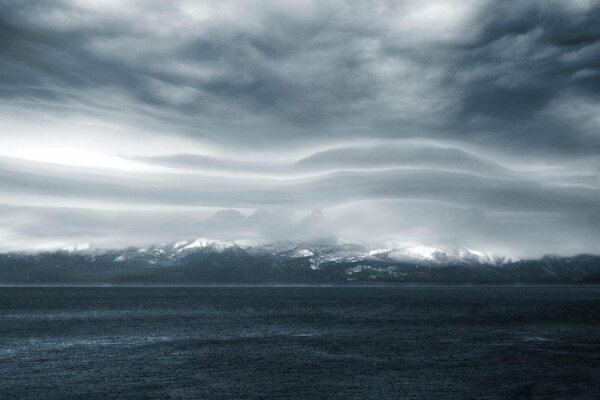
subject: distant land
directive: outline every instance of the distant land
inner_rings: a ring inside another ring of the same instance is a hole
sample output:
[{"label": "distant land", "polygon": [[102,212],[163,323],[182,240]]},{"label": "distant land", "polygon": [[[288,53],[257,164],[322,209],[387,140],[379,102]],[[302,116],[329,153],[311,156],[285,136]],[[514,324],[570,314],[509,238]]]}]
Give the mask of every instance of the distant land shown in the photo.
[{"label": "distant land", "polygon": [[246,245],[234,242],[218,241],[200,238],[144,247],[131,247],[123,249],[96,249],[85,246],[76,246],[58,250],[34,252],[14,252],[0,254],[0,285],[139,285],[252,284],[317,284],[418,283],[445,284],[595,284],[600,283],[600,255],[579,255],[570,257],[546,256],[536,259],[517,260],[458,247],[439,248],[417,245],[389,244],[382,246],[340,242],[332,238],[301,242],[281,242]]}]

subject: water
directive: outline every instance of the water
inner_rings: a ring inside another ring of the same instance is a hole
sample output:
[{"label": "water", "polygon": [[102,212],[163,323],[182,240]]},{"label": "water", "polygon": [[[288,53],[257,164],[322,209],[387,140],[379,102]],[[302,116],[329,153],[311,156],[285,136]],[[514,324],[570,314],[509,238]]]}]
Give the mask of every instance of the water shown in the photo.
[{"label": "water", "polygon": [[172,399],[184,398],[203,399],[390,399],[549,398],[600,399],[600,288],[509,287],[323,288],[274,287],[230,288],[0,288],[0,399],[132,399],[141,398]]}]

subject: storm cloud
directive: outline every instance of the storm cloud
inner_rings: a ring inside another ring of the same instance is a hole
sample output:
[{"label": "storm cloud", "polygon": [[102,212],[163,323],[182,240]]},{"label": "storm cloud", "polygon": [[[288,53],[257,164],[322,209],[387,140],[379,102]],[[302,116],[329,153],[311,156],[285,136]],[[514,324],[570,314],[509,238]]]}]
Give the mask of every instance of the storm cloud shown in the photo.
[{"label": "storm cloud", "polygon": [[600,252],[600,1],[382,1],[366,2],[184,1],[60,1],[4,1],[0,6],[0,251],[87,242],[104,246],[121,246],[202,236],[235,240],[273,240],[331,236],[356,240],[395,240],[458,245],[522,256]]}]

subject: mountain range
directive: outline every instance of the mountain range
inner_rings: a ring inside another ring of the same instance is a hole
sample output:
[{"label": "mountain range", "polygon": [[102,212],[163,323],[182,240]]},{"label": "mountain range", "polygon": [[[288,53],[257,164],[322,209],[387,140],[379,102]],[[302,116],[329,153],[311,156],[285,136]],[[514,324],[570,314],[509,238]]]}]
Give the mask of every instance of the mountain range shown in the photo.
[{"label": "mountain range", "polygon": [[520,260],[459,247],[441,248],[407,243],[389,242],[370,244],[341,242],[334,238],[296,242],[243,243],[200,238],[144,247],[131,247],[123,249],[97,249],[85,244],[49,251],[0,253],[0,285],[41,284],[113,284],[117,285],[158,284],[180,285],[203,284],[260,284],[271,283],[294,284],[428,283],[534,284],[563,283],[600,283],[600,255],[579,255],[570,257],[546,256],[536,259]]}]

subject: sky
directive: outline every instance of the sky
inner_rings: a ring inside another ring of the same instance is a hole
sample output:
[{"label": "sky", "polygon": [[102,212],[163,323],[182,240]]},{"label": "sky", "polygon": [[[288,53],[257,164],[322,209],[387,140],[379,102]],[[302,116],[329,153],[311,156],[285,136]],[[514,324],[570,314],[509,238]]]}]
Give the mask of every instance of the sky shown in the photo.
[{"label": "sky", "polygon": [[47,249],[87,242],[97,247],[120,247],[201,237],[223,240],[302,240],[334,236],[347,241],[396,241],[438,246],[453,245],[518,257],[535,257],[545,254],[600,253],[600,0],[441,1],[197,1],[67,0],[27,1],[4,0],[0,4],[0,251]]}]

